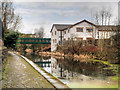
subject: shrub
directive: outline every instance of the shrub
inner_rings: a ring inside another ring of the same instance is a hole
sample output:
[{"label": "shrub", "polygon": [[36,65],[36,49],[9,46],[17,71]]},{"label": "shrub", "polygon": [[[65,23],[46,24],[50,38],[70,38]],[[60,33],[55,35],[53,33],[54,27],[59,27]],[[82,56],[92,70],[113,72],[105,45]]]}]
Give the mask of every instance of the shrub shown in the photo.
[{"label": "shrub", "polygon": [[9,31],[11,32],[4,33],[4,44],[7,48],[11,48],[15,50],[17,50],[17,48],[19,37],[19,33],[14,31]]}]

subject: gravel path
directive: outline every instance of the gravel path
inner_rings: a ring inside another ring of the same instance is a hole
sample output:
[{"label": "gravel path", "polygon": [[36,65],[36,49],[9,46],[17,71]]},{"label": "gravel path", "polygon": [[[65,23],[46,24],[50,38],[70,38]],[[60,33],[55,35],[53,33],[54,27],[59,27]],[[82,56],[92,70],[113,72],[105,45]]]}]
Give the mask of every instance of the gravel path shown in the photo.
[{"label": "gravel path", "polygon": [[5,88],[54,88],[49,82],[32,67],[22,58],[19,56],[15,54],[11,53],[10,57],[9,55],[8,58],[8,59],[5,69],[3,76],[4,80],[3,78],[3,83],[2,87]]}]

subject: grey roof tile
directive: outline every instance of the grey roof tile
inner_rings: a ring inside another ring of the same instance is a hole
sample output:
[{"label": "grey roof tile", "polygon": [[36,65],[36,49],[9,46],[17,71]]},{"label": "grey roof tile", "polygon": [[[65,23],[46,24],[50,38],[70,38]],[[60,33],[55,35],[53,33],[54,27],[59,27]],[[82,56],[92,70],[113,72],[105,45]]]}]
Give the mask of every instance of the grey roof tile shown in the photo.
[{"label": "grey roof tile", "polygon": [[57,28],[55,29],[61,30],[59,29],[64,29],[69,27],[73,25],[71,24],[55,24],[53,25]]}]

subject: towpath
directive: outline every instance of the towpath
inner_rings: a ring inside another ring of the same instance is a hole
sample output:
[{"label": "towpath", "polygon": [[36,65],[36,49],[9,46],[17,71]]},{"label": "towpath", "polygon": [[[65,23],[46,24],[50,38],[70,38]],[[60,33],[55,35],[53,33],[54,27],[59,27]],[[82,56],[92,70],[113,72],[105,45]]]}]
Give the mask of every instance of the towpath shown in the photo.
[{"label": "towpath", "polygon": [[17,55],[13,53],[8,52],[11,54],[8,56],[8,60],[6,64],[5,70],[3,74],[3,81],[2,85],[3,83],[2,87],[5,88],[54,88],[43,76],[34,69],[33,68],[30,64],[27,63],[24,59]]}]

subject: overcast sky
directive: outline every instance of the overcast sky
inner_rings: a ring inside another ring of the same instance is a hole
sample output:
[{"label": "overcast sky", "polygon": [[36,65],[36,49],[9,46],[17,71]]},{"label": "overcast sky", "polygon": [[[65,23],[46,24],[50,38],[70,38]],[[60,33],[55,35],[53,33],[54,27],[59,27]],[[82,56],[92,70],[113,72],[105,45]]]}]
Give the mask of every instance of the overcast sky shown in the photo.
[{"label": "overcast sky", "polygon": [[73,24],[78,22],[84,19],[85,19],[94,23],[94,14],[97,10],[98,11],[104,7],[105,9],[111,8],[112,15],[113,15],[111,24],[112,23],[114,23],[118,13],[118,3],[116,2],[102,2],[104,3],[98,2],[65,2],[15,2],[14,5],[16,14],[19,14],[22,18],[22,22],[23,26],[22,27],[19,31],[23,33],[34,33],[34,29],[36,28],[43,27],[45,30],[45,37],[50,37],[50,32],[52,25],[57,23],[68,24]]}]

